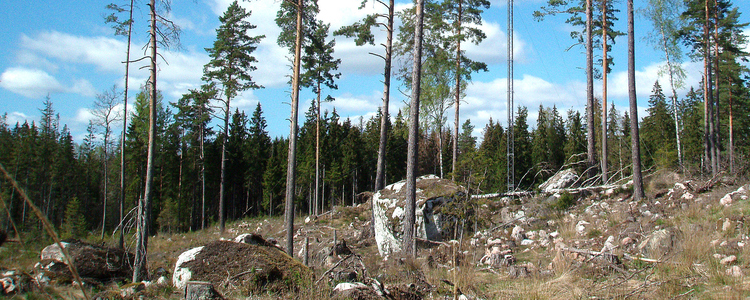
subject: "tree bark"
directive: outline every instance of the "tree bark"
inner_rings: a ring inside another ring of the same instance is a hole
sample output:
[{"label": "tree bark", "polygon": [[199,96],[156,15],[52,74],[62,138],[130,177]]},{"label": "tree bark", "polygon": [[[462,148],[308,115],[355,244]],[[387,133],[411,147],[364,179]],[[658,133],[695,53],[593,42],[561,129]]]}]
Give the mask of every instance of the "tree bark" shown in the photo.
[{"label": "tree bark", "polygon": [[121,141],[121,146],[120,187],[119,212],[119,226],[120,232],[118,245],[120,249],[124,249],[124,226],[123,222],[124,216],[125,186],[125,146],[127,126],[127,110],[128,98],[129,76],[130,52],[131,46],[133,10],[134,0],[130,0],[128,34],[125,67],[124,103],[123,111],[124,109],[123,118],[123,127]]},{"label": "tree bark", "polygon": [[606,184],[608,180],[607,171],[608,146],[607,131],[607,74],[608,68],[607,33],[607,7],[606,0],[602,0],[602,31],[603,53],[602,76],[603,84],[602,97],[603,101],[602,110],[602,120],[601,124],[602,132],[601,142],[602,148],[601,160],[602,176],[602,183]]},{"label": "tree bark", "polygon": [[223,132],[223,137],[221,155],[221,166],[219,198],[219,214],[220,232],[224,232],[225,228],[226,210],[226,204],[225,206],[226,199],[225,195],[226,175],[226,147],[229,136],[228,135],[228,130],[230,114],[230,98],[227,92],[226,99],[225,114]]},{"label": "tree bark", "polygon": [[142,280],[147,273],[147,262],[146,258],[148,245],[148,229],[150,224],[149,215],[152,191],[155,149],[156,126],[157,72],[156,66],[157,54],[156,12],[155,5],[155,0],[151,0],[149,5],[151,17],[150,40],[150,78],[149,93],[150,97],[149,102],[149,138],[147,156],[147,164],[145,185],[143,197],[139,203],[137,222],[136,243],[135,260],[133,268],[133,282],[138,282]]},{"label": "tree bark", "polygon": [[674,124],[675,128],[676,144],[678,159],[679,168],[681,169],[684,167],[682,153],[681,148],[681,139],[679,123],[678,116],[678,106],[677,102],[678,98],[674,82],[673,67],[670,54],[668,50],[667,37],[664,31],[664,27],[660,28],[660,32],[662,39],[663,47],[669,75],[670,86],[672,91],[672,103]]},{"label": "tree bark", "polygon": [[462,0],[458,0],[458,9],[457,34],[458,38],[457,42],[456,59],[456,72],[455,95],[455,118],[453,142],[452,153],[452,180],[455,181],[455,177],[457,157],[458,153],[457,150],[459,131],[459,115],[460,97],[461,65],[461,42],[462,12]]},{"label": "tree bark", "polygon": [[385,163],[386,148],[388,137],[389,104],[391,75],[392,55],[393,26],[394,10],[394,0],[390,0],[388,7],[389,11],[387,19],[387,37],[385,47],[384,85],[383,100],[383,105],[381,111],[380,134],[380,139],[379,144],[376,176],[375,185],[375,191],[378,191],[384,188],[386,180]]},{"label": "tree bark", "polygon": [[721,171],[720,135],[720,121],[719,117],[720,111],[719,112],[720,101],[719,78],[719,74],[720,70],[719,65],[719,30],[718,8],[718,4],[716,0],[714,0],[715,7],[714,12],[714,63],[715,65],[713,74],[715,83],[713,88],[715,91],[715,96],[713,100],[713,126],[711,134],[712,136],[712,142],[714,146],[712,150],[713,160],[712,168],[715,174]]},{"label": "tree bark", "polygon": [[640,144],[638,122],[635,74],[634,18],[633,13],[633,0],[627,0],[628,32],[628,82],[631,134],[631,147],[633,171],[634,200],[638,201],[645,197],[643,186],[643,182],[641,166]]},{"label": "tree bark", "polygon": [[416,199],[416,177],[419,125],[419,107],[421,83],[421,65],[423,24],[424,0],[418,0],[416,5],[416,17],[414,41],[414,58],[412,74],[412,89],[410,105],[410,118],[408,142],[407,163],[406,188],[406,209],[405,214],[402,250],[405,256],[415,257],[416,251],[414,241],[415,241]]},{"label": "tree bark", "polygon": [[320,190],[320,152],[320,93],[320,82],[318,82],[317,87],[316,112],[316,142],[315,181],[315,191],[314,204],[315,206],[313,211],[316,216],[321,212],[318,209]]},{"label": "tree bark", "polygon": [[[593,77],[593,54],[592,17],[592,0],[586,0],[586,64],[587,86],[587,106],[586,110],[587,124],[587,158],[588,166],[591,167],[596,165],[595,152],[595,145],[594,134],[595,130],[594,117],[594,104]],[[592,167],[589,176],[594,176],[594,171]]]},{"label": "tree bark", "polygon": [[711,135],[713,119],[712,114],[713,110],[712,103],[712,93],[710,89],[711,84],[710,69],[709,31],[708,26],[709,15],[708,4],[708,0],[705,0],[704,5],[705,12],[704,29],[704,83],[704,152],[705,160],[704,167],[706,171],[710,170],[714,176],[716,173],[713,167],[713,145]]},{"label": "tree bark", "polygon": [[294,204],[296,173],[296,154],[298,126],[299,90],[302,31],[302,22],[303,0],[297,0],[296,7],[297,8],[296,19],[295,53],[293,69],[292,88],[291,120],[289,142],[287,170],[287,175],[285,193],[285,223],[287,243],[286,250],[289,256],[294,256],[293,248],[294,224]]}]

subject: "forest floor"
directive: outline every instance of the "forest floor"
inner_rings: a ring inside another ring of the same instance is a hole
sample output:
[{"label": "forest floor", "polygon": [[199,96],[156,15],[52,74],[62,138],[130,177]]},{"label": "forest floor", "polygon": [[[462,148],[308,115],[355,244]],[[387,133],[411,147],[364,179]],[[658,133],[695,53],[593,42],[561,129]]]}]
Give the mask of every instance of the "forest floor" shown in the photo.
[{"label": "forest floor", "polygon": [[[369,202],[356,206],[338,207],[316,218],[298,217],[295,224],[295,257],[301,261],[305,237],[309,238],[310,266],[315,279],[295,291],[261,293],[248,299],[329,299],[340,278],[329,280],[330,266],[347,257],[330,255],[334,239],[343,240],[364,266],[364,276],[382,283],[391,291],[404,290],[425,299],[453,299],[461,295],[467,299],[742,299],[750,297],[750,227],[747,221],[750,205],[746,195],[747,182],[728,177],[721,178],[709,186],[707,181],[685,179],[673,173],[660,172],[646,178],[646,199],[635,202],[628,187],[561,195],[539,194],[518,199],[502,198],[473,199],[469,216],[462,223],[468,229],[454,240],[419,246],[415,260],[394,255],[386,259],[380,257],[370,225]],[[159,233],[149,239],[149,270],[154,274],[159,267],[173,272],[178,257],[182,252],[221,239],[233,239],[241,233],[256,233],[285,245],[283,217],[265,218],[242,219],[228,224],[223,234],[216,225],[201,231],[175,234]],[[32,274],[41,249],[51,242],[43,238],[33,239],[25,243],[7,243],[0,248],[0,270],[18,270]],[[83,298],[83,294],[74,284],[53,284],[9,297],[18,299]],[[135,298],[181,299],[185,293],[167,285],[157,285],[135,294]],[[89,296],[104,290],[120,290],[126,288],[113,283],[87,289]],[[246,298],[240,292],[224,293],[229,298]],[[395,292],[390,296],[395,299],[407,299],[405,292],[398,296]]]}]

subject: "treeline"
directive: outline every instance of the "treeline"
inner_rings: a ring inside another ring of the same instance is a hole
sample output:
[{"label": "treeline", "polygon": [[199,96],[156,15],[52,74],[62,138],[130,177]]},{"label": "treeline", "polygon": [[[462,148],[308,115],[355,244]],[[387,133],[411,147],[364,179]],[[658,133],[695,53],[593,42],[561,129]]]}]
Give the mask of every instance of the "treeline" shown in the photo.
[{"label": "treeline", "polygon": [[[120,142],[102,143],[103,123],[92,121],[82,142],[75,143],[67,127],[61,124],[49,97],[40,110],[42,116],[39,123],[6,124],[7,116],[0,118],[0,161],[25,189],[31,199],[66,236],[81,236],[104,228],[109,234],[118,228],[119,218]],[[221,146],[224,136],[210,128],[211,110],[198,98],[187,94],[175,104],[158,103],[158,111],[154,203],[151,213],[154,220],[152,231],[177,232],[199,229],[218,221]],[[226,216],[228,220],[264,215],[283,215],[288,139],[269,136],[262,108],[259,103],[250,116],[236,109],[232,114],[227,139]],[[358,194],[373,190],[380,130],[380,115],[358,120],[342,119],[335,110],[321,116],[321,212],[335,205],[352,205],[358,203]],[[528,125],[528,108],[519,106],[514,125],[516,178],[519,189],[532,189],[561,168],[571,167],[586,171],[586,125],[580,111],[561,112],[557,107],[539,106],[536,124]],[[475,194],[506,191],[506,129],[491,119],[484,129],[481,143],[474,136],[475,127],[467,120],[458,139],[457,173],[452,175],[449,162],[452,158],[452,130],[446,126],[441,132],[426,130],[421,131],[418,174],[445,174],[470,187]],[[641,122],[643,163],[645,168],[679,169],[672,108],[657,81],[649,98],[648,114]],[[129,118],[125,144],[125,179],[124,226],[132,226],[133,210],[142,194],[145,177],[148,112],[148,96],[143,91],[136,96],[135,110]],[[703,107],[700,95],[693,88],[677,106],[683,136],[684,172],[699,175],[703,162]],[[295,194],[297,212],[303,214],[312,213],[314,201],[316,109],[312,102],[299,133],[298,182]],[[630,176],[629,115],[611,106],[608,130],[610,182]],[[724,158],[725,166],[733,157],[738,163],[735,173],[746,174],[750,142],[748,88],[733,91],[736,135],[734,156]],[[386,183],[392,183],[404,178],[406,168],[407,120],[399,111],[389,129]],[[35,230],[40,224],[7,180],[3,179],[0,194],[8,207],[1,220],[5,229]],[[108,150],[108,177],[104,175],[105,146]],[[723,126],[723,136],[728,136],[728,126]],[[725,138],[722,149],[729,147],[729,140]],[[440,134],[445,144],[439,151]],[[722,118],[727,125],[729,113]]]}]

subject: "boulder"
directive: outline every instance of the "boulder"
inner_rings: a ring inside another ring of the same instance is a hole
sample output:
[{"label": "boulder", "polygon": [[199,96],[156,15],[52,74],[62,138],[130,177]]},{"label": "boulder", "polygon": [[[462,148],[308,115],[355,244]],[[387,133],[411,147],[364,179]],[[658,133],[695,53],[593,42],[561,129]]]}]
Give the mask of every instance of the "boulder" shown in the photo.
[{"label": "boulder", "polygon": [[[418,178],[416,183],[417,195],[416,223],[416,237],[429,240],[438,241],[442,240],[444,236],[450,236],[453,224],[443,215],[436,209],[463,194],[464,188],[449,180],[441,179],[433,175],[427,175]],[[406,203],[406,181],[401,181],[387,186],[372,196],[375,234],[375,238],[380,256],[386,256],[401,250],[402,237]]]},{"label": "boulder", "polygon": [[638,248],[644,256],[657,259],[662,257],[673,250],[678,243],[678,236],[675,229],[662,229],[653,232],[646,237],[639,245]]},{"label": "boulder", "polygon": [[539,186],[540,190],[547,193],[551,193],[558,189],[562,189],[571,187],[579,179],[579,175],[577,173],[573,168],[569,168],[558,172],[546,181]]},{"label": "boulder", "polygon": [[[100,282],[122,281],[132,277],[132,270],[131,266],[134,259],[134,255],[122,249],[116,248],[112,248],[91,244],[77,240],[69,240],[60,243],[69,253],[76,269],[82,279]],[[41,260],[37,267],[46,273],[46,275],[53,277],[72,278],[61,248],[56,244],[52,244],[43,249],[40,256]]]},{"label": "boulder", "polygon": [[358,282],[354,283],[344,282],[336,285],[333,290],[331,296],[332,299],[354,299],[358,300],[377,299],[383,299],[373,288],[369,286]]},{"label": "boulder", "polygon": [[312,276],[311,270],[274,246],[263,246],[261,242],[257,245],[220,240],[209,243],[203,246],[187,250],[180,255],[176,264],[172,284],[179,289],[184,289],[188,281],[200,281],[212,283],[222,294],[228,294],[230,288],[243,289],[238,292],[244,295],[250,295],[268,292],[277,292],[295,290],[299,288],[298,284]]}]

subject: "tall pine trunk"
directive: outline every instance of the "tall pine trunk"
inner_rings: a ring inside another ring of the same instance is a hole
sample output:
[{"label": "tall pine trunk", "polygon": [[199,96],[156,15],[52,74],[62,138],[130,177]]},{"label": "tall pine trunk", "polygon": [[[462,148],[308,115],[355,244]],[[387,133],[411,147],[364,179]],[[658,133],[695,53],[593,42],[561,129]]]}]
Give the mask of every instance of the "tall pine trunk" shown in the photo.
[{"label": "tall pine trunk", "polygon": [[228,139],[228,131],[230,112],[230,98],[227,92],[226,98],[227,96],[226,102],[224,124],[223,131],[223,137],[221,155],[221,167],[219,199],[219,214],[220,232],[224,232],[225,228],[226,212],[226,198],[225,193],[226,187],[226,147]]},{"label": "tall pine trunk", "polygon": [[146,177],[143,197],[139,203],[137,223],[135,261],[133,268],[133,282],[138,282],[142,280],[147,273],[147,263],[146,259],[148,244],[148,229],[150,225],[149,214],[151,202],[153,180],[156,130],[156,123],[157,71],[156,67],[157,53],[157,45],[156,41],[157,37],[155,0],[151,0],[149,5],[151,17],[150,21],[151,25],[150,32],[150,60],[149,111],[149,138],[147,156],[147,162]]},{"label": "tall pine trunk", "polygon": [[457,34],[458,38],[457,42],[456,59],[456,68],[455,99],[455,114],[454,131],[452,153],[452,180],[455,180],[456,165],[458,152],[457,153],[457,148],[459,132],[459,111],[460,102],[461,60],[461,39],[462,13],[462,0],[458,0],[458,9]]},{"label": "tall pine trunk", "polygon": [[378,191],[384,188],[386,180],[385,163],[386,148],[388,137],[389,104],[391,75],[392,53],[393,29],[394,7],[394,0],[390,0],[388,7],[389,11],[387,19],[387,37],[385,47],[384,86],[383,99],[383,104],[381,112],[380,133],[380,139],[379,143],[375,187],[375,191]]},{"label": "tall pine trunk", "polygon": [[120,170],[120,188],[119,211],[119,230],[120,232],[118,245],[120,249],[124,249],[124,228],[123,228],[125,193],[125,146],[127,126],[127,112],[128,98],[129,76],[130,52],[131,46],[133,11],[134,0],[131,0],[129,10],[129,20],[127,45],[125,67],[125,74],[123,118],[123,126],[120,149],[121,153]]},{"label": "tall pine trunk", "polygon": [[320,191],[320,141],[320,120],[321,122],[320,113],[320,98],[321,96],[320,83],[318,80],[317,84],[316,111],[316,146],[315,169],[315,192],[314,203],[315,207],[313,211],[315,215],[318,215],[320,212],[318,208]]},{"label": "tall pine trunk", "polygon": [[586,64],[587,86],[587,105],[586,109],[587,127],[587,163],[589,168],[589,177],[594,175],[593,167],[596,165],[595,154],[595,141],[594,134],[595,130],[594,119],[594,104],[593,71],[593,46],[592,23],[593,19],[592,12],[592,0],[586,0]]},{"label": "tall pine trunk", "polygon": [[641,167],[640,140],[639,136],[638,119],[635,74],[634,16],[633,15],[633,0],[627,0],[628,34],[628,84],[630,116],[631,136],[631,147],[633,175],[634,200],[638,201],[645,197],[643,186],[643,181]]},{"label": "tall pine trunk", "polygon": [[295,49],[294,63],[293,68],[291,110],[291,120],[289,142],[287,172],[285,195],[285,223],[287,243],[286,250],[289,256],[294,256],[293,248],[294,224],[294,206],[296,173],[296,154],[298,126],[299,90],[301,50],[302,34],[302,22],[303,0],[297,0]]},{"label": "tall pine trunk", "polygon": [[714,0],[714,63],[715,64],[714,71],[714,84],[715,96],[713,100],[713,125],[711,134],[712,136],[712,142],[714,146],[712,150],[713,161],[712,168],[715,174],[722,170],[721,169],[720,138],[720,122],[719,115],[720,113],[719,108],[720,104],[719,75],[720,70],[719,65],[719,33],[718,4],[716,0]]},{"label": "tall pine trunk", "polygon": [[703,80],[704,94],[704,154],[705,160],[704,167],[706,171],[711,171],[712,175],[715,175],[716,173],[713,167],[713,145],[711,135],[713,124],[713,118],[712,93],[710,89],[711,83],[711,79],[710,75],[711,71],[710,63],[709,30],[708,22],[709,18],[708,0],[705,0],[704,5],[705,13],[704,28],[704,56],[704,76]]},{"label": "tall pine trunk", "polygon": [[602,120],[601,124],[602,130],[602,138],[601,142],[602,148],[601,160],[602,176],[602,184],[606,184],[608,180],[607,172],[608,172],[607,164],[608,152],[607,145],[608,147],[607,130],[607,90],[608,57],[607,44],[607,7],[606,0],[602,0],[602,31],[603,53],[602,76],[603,84],[602,97],[603,101],[602,110]]},{"label": "tall pine trunk", "polygon": [[404,225],[403,230],[403,245],[402,250],[405,256],[415,257],[416,251],[415,247],[416,195],[416,178],[419,125],[419,107],[421,84],[421,70],[422,40],[424,12],[424,0],[418,0],[416,8],[416,18],[414,40],[414,58],[412,74],[412,89],[410,105],[410,117],[408,141],[407,163],[406,186],[406,205]]}]

